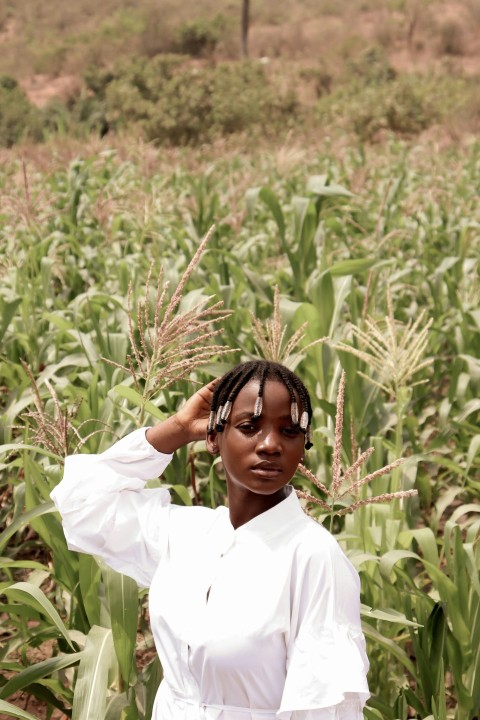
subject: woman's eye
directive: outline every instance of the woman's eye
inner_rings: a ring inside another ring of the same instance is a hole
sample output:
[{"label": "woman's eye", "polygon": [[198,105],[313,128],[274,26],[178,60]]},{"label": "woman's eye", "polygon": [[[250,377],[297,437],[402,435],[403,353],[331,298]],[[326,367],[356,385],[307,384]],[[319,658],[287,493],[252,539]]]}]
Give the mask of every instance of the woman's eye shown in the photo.
[{"label": "woman's eye", "polygon": [[242,423],[242,424],[238,426],[238,429],[245,433],[253,432],[256,430],[256,426],[252,423]]},{"label": "woman's eye", "polygon": [[284,428],[283,433],[288,436],[293,437],[297,436],[299,434],[300,430],[298,426],[291,426]]}]

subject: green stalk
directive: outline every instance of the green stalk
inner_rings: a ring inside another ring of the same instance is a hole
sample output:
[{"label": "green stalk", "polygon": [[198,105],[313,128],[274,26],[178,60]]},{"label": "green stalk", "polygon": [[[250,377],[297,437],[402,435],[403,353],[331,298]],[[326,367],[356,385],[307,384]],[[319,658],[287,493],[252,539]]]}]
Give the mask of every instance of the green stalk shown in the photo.
[{"label": "green stalk", "polygon": [[[403,448],[403,415],[404,405],[402,399],[402,389],[400,389],[397,395],[396,402],[396,414],[397,416],[395,432],[395,458],[401,457]],[[401,469],[398,467],[392,471],[391,485],[390,492],[398,492],[401,488]]]}]

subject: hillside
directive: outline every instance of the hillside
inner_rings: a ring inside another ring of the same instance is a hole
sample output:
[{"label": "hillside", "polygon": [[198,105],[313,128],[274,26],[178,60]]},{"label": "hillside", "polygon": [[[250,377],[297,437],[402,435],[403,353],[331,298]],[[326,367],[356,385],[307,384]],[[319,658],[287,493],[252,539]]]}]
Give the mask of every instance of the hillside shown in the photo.
[{"label": "hillside", "polygon": [[[214,60],[234,60],[240,57],[240,0],[219,3],[212,0],[178,3],[173,0],[164,0],[160,3],[153,0],[106,0],[101,3],[88,0],[68,4],[57,0],[4,0],[0,8],[0,74],[12,75],[21,82],[31,100],[41,107],[54,96],[66,97],[78,91],[88,67],[109,67],[134,56],[153,56],[159,53],[189,50],[185,29],[189,27],[198,33],[210,33],[212,39],[211,54]],[[394,67],[400,71],[453,70],[475,75],[480,70],[480,5],[476,0],[300,0],[293,4],[287,0],[252,0],[249,46],[250,57],[320,69],[335,78],[366,48],[373,45],[383,49]]]}]

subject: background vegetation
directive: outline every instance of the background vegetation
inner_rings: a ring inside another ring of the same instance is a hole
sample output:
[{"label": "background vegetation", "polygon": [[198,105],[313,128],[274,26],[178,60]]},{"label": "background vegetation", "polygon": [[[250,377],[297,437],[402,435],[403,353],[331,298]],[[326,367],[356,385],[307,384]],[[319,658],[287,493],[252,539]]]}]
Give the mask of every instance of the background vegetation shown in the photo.
[{"label": "background vegetation", "polygon": [[[131,582],[88,557],[69,552],[49,498],[67,452],[98,452],[133,428],[168,416],[195,387],[239,360],[269,351],[251,320],[281,322],[286,334],[281,357],[301,374],[315,399],[314,442],[307,465],[331,495],[300,474],[296,485],[334,508],[322,521],[333,530],[361,574],[364,627],[371,661],[368,720],[419,718],[473,720],[480,714],[479,454],[480,316],[478,191],[480,174],[474,28],[479,20],[474,3],[460,2],[453,18],[447,2],[355,3],[254,3],[249,62],[237,62],[237,5],[203,5],[197,16],[187,4],[163,3],[161,24],[154,4],[107,2],[96,8],[85,0],[60,11],[55,3],[2,4],[0,71],[0,153],[0,590],[1,594],[0,717],[148,720],[161,674],[149,630],[146,596]],[[172,309],[174,319],[220,299],[232,314],[215,325],[222,332],[210,341],[234,349],[229,356],[210,346],[208,362],[168,387],[160,342],[134,355],[140,341],[137,302],[144,322],[154,324],[157,274],[170,297],[213,221],[217,228]],[[198,443],[179,452],[164,475],[176,502],[215,505],[226,500],[221,470]],[[407,463],[365,486],[356,472],[351,490],[332,477],[335,401],[342,367],[347,375],[342,464],[347,469],[367,447],[375,448],[364,469],[369,473],[403,455]],[[368,504],[371,496],[415,488],[419,497],[386,505]],[[67,87],[58,81],[70,77],[69,91],[46,104],[37,93],[42,72],[43,91]],[[285,344],[299,329],[304,336],[294,349]],[[341,514],[351,502],[361,504],[355,514]],[[57,65],[44,67],[50,52]],[[134,377],[127,360],[133,352]]]},{"label": "background vegetation", "polygon": [[334,128],[354,133],[362,140],[379,140],[386,131],[412,136],[440,124],[454,137],[479,130],[480,16],[475,0],[332,0],[301,0],[293,5],[285,0],[251,2],[250,60],[240,62],[240,0],[221,4],[208,0],[197,3],[115,0],[99,4],[83,0],[68,8],[45,0],[4,1],[0,10],[0,72],[3,76],[0,100],[0,145],[8,147],[22,138],[39,140],[58,135],[106,135],[127,127],[149,141],[165,145],[193,145],[245,130],[261,137],[274,137],[288,129],[328,133]]}]

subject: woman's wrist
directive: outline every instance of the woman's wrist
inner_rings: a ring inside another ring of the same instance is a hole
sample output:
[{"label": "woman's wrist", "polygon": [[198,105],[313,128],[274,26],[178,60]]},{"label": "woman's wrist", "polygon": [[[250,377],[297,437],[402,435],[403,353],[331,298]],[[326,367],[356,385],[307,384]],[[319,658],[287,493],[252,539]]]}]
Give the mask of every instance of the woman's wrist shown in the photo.
[{"label": "woman's wrist", "polygon": [[166,454],[171,454],[183,446],[197,439],[179,420],[175,414],[166,420],[150,428],[146,432],[146,439],[157,451]]}]

